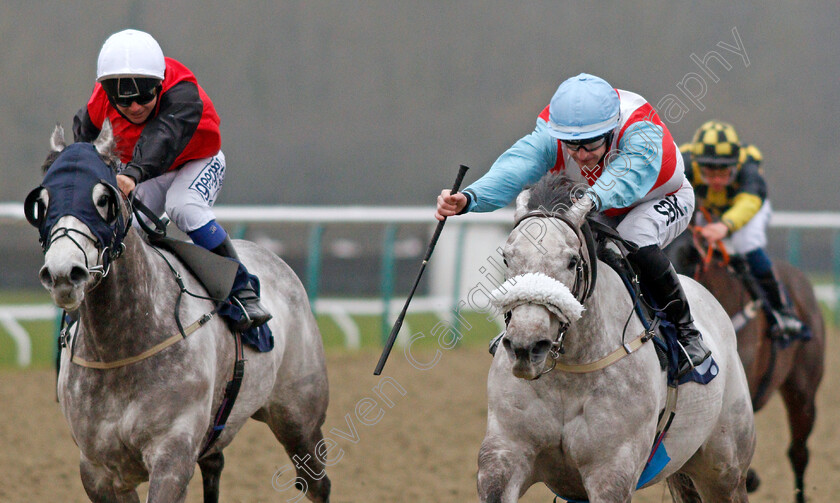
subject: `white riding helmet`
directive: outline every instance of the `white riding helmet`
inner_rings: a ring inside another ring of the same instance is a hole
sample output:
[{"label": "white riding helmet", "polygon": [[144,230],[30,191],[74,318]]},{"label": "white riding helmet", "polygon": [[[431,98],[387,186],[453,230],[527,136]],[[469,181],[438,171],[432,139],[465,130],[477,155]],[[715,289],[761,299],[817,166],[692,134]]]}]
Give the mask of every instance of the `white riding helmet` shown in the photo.
[{"label": "white riding helmet", "polygon": [[132,29],[128,29],[113,34],[105,41],[99,53],[97,65],[97,81],[101,82],[106,79],[117,77],[139,77],[154,78],[160,80],[164,79],[166,66],[162,49],[153,37],[147,33]]},{"label": "white riding helmet", "polygon": [[561,84],[550,101],[549,110],[548,131],[551,136],[564,141],[577,141],[591,139],[606,134],[617,127],[620,117],[620,101],[617,93],[613,87],[603,79],[582,72],[580,75],[568,79]]}]

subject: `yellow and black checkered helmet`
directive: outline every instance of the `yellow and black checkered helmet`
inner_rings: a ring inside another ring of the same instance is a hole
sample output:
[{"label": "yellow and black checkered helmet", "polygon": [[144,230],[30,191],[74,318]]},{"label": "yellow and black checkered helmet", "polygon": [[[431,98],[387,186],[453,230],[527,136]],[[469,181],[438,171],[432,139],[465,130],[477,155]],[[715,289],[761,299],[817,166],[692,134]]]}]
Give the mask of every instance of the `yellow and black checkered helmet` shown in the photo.
[{"label": "yellow and black checkered helmet", "polygon": [[696,131],[690,151],[692,161],[705,166],[713,167],[718,166],[722,168],[734,165],[739,162],[740,150],[740,143],[737,133],[731,124],[713,120],[705,123]]}]

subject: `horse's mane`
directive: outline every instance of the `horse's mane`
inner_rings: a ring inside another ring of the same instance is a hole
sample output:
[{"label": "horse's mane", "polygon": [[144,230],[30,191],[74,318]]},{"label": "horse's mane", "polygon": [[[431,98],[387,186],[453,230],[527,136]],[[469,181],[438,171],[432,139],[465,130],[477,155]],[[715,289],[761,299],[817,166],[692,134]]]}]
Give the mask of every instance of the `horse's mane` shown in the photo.
[{"label": "horse's mane", "polygon": [[530,195],[527,205],[528,210],[535,210],[540,209],[561,211],[572,206],[571,194],[575,188],[579,184],[574,181],[564,174],[557,174],[549,172],[530,188]]}]

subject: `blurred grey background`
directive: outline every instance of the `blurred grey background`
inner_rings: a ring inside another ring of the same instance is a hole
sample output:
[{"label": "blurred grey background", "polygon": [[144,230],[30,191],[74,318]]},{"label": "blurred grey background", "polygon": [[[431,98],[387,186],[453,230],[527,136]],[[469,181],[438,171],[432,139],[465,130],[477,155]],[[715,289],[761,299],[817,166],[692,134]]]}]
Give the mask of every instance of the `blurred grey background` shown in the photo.
[{"label": "blurred grey background", "polygon": [[[535,119],[561,81],[582,71],[599,75],[614,86],[639,93],[658,109],[678,143],[687,142],[698,125],[714,117],[734,124],[744,141],[756,144],[763,153],[771,197],[777,210],[838,210],[840,148],[837,143],[840,84],[840,5],[837,1],[680,3],[658,0],[640,2],[499,0],[427,1],[363,0],[253,1],[224,2],[219,0],[75,2],[13,0],[0,3],[2,98],[0,156],[0,202],[20,201],[40,181],[39,167],[48,149],[48,136],[57,121],[68,127],[92,90],[98,49],[109,34],[130,27],[150,32],[168,55],[191,67],[222,117],[223,148],[229,161],[224,189],[217,204],[339,205],[430,205],[441,188],[450,186],[459,163],[472,166],[464,185],[478,178],[507,147],[533,129]],[[35,231],[3,228],[8,237],[0,247],[8,256],[25,253],[40,256]],[[35,280],[34,273],[6,262],[0,286],[20,283],[19,274]]]}]

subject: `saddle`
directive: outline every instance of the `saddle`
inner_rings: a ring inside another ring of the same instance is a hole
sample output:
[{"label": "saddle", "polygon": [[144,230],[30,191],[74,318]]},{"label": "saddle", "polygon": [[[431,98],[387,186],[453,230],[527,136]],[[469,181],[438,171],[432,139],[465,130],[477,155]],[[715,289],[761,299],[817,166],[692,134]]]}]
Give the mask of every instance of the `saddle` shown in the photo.
[{"label": "saddle", "polygon": [[653,340],[662,370],[667,371],[669,385],[677,385],[692,381],[702,384],[710,382],[718,373],[718,367],[712,356],[696,369],[678,379],[678,352],[680,348],[677,338],[676,328],[666,317],[653,300],[653,296],[645,293],[649,288],[639,280],[639,276],[626,258],[626,254],[637,249],[636,245],[624,239],[612,228],[596,220],[588,219],[589,230],[593,235],[597,258],[615,271],[622,280],[634,306],[634,311],[646,330],[654,332]]},{"label": "saddle", "polygon": [[[161,248],[173,253],[190,271],[204,287],[208,294],[207,298],[215,303],[217,314],[234,324],[241,316],[241,309],[238,304],[229,300],[232,293],[250,283],[259,295],[259,280],[253,275],[246,273],[245,269],[239,264],[188,241],[168,236],[168,221],[164,222],[138,199],[132,197],[131,204],[139,225],[147,241],[154,249]],[[265,324],[257,327],[252,327],[241,333],[242,342],[260,352],[268,352],[274,348],[274,340],[270,328]],[[183,292],[187,292],[180,278],[172,269]],[[140,213],[146,216],[155,228],[152,228],[140,217]]]}]

